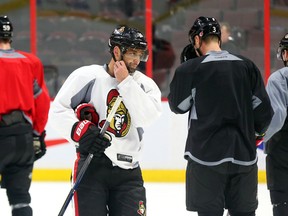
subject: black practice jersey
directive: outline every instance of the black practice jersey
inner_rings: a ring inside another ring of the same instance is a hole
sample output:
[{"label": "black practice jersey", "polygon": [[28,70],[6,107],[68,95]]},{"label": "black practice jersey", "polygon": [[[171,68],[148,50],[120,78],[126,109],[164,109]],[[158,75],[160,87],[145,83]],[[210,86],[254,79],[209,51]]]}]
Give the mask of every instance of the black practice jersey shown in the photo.
[{"label": "black practice jersey", "polygon": [[272,118],[273,112],[264,84],[260,71],[252,61],[240,55],[233,55],[225,51],[214,52],[213,51],[204,56],[189,60],[180,65],[176,70],[172,81],[170,85],[170,93],[168,97],[170,108],[175,113],[181,114],[189,112],[188,133],[185,152],[185,158],[193,160],[204,165],[212,166],[220,164],[224,162],[230,162],[241,165],[250,165],[257,162],[255,139],[255,132],[260,133],[265,132]]}]

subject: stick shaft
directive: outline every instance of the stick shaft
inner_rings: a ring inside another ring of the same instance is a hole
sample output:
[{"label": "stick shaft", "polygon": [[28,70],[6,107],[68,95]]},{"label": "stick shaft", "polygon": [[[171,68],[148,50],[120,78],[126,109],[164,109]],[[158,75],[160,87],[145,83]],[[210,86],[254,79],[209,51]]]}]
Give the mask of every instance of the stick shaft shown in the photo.
[{"label": "stick shaft", "polygon": [[112,119],[114,117],[117,110],[119,106],[122,101],[122,97],[120,96],[118,96],[110,112],[107,117],[105,122],[102,128],[101,129],[100,133],[101,133],[103,136],[106,131],[108,127],[109,126]]}]

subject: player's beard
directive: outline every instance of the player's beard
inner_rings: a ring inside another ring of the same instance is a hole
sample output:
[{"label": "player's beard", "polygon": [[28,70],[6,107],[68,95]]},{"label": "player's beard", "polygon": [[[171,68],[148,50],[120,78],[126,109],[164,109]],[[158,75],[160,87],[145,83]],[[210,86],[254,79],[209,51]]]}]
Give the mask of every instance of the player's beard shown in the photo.
[{"label": "player's beard", "polygon": [[129,74],[133,74],[136,70],[138,65],[131,63],[127,63],[125,60],[124,62],[128,70]]}]

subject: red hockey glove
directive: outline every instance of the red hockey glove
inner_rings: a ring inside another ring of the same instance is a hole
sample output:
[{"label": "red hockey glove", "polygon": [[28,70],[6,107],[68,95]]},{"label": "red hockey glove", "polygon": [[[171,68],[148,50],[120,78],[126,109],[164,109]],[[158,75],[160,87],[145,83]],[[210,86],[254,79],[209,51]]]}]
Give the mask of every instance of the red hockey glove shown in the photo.
[{"label": "red hockey glove", "polygon": [[79,148],[78,146],[77,151],[83,154],[87,154],[90,153],[96,156],[100,157],[105,150],[105,149],[111,145],[110,140],[100,134],[100,129],[91,122],[87,120],[83,120],[85,121],[76,122],[72,128],[72,132],[71,136],[74,141],[79,143]]},{"label": "red hockey glove", "polygon": [[88,120],[90,121],[96,125],[98,125],[99,121],[99,116],[94,107],[90,104],[86,103],[81,103],[83,104],[78,105],[76,109],[75,108],[75,113],[78,119],[81,120]]},{"label": "red hockey glove", "polygon": [[38,160],[39,159],[45,155],[46,151],[46,145],[45,140],[46,132],[45,130],[40,134],[42,135],[38,136],[34,134],[33,135],[33,139],[34,155],[34,161]]}]

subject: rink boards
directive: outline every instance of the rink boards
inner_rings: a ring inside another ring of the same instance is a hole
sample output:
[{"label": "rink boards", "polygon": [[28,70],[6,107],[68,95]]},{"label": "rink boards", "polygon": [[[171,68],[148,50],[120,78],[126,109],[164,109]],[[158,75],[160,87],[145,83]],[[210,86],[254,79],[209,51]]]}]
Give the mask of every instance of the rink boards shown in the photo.
[{"label": "rink boards", "polygon": [[[186,161],[183,156],[187,132],[187,114],[181,115],[177,115],[171,112],[167,101],[163,101],[163,114],[155,123],[148,128],[144,128],[144,142],[142,158],[140,163],[143,171],[144,180],[150,182],[185,182],[185,175]],[[46,128],[47,133],[46,140],[48,146],[46,155],[40,160],[36,161],[33,176],[34,181],[70,181],[71,169],[75,159],[75,147],[58,135],[56,131],[51,128],[48,120]],[[265,173],[265,155],[261,149],[257,149],[258,153],[259,178],[259,182],[266,182]]]}]

